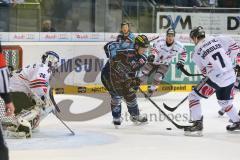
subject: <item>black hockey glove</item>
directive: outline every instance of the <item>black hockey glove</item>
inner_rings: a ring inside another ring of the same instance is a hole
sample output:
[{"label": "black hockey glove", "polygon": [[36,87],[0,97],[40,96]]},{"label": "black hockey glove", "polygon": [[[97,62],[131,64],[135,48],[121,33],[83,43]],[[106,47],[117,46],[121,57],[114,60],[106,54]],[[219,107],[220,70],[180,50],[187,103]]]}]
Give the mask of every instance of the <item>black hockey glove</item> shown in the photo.
[{"label": "black hockey glove", "polygon": [[184,61],[183,60],[179,60],[176,65],[177,69],[185,68],[184,67]]},{"label": "black hockey glove", "polygon": [[140,79],[136,77],[137,78],[134,78],[130,80],[126,83],[129,83],[127,84],[129,87],[130,88],[136,87],[140,86],[141,82],[141,80]]},{"label": "black hockey glove", "polygon": [[239,77],[240,77],[240,66],[238,65],[236,65],[235,68],[236,76]]},{"label": "black hockey glove", "polygon": [[151,54],[153,55],[149,55],[147,59],[147,60],[149,63],[153,63],[155,59],[155,55]]}]

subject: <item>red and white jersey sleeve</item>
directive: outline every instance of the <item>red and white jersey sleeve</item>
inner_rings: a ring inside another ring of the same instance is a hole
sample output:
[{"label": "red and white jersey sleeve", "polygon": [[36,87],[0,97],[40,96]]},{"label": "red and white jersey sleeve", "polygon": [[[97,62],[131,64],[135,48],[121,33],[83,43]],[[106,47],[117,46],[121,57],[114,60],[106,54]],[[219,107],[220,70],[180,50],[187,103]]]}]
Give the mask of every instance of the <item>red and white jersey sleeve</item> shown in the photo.
[{"label": "red and white jersey sleeve", "polygon": [[[10,79],[10,87],[12,91],[20,91],[31,94],[31,91],[28,90],[31,89],[33,93],[34,93],[41,97],[41,96],[46,95],[48,88],[49,83],[49,79],[51,74],[48,66],[44,64],[33,64],[35,65],[30,65],[22,69],[21,72],[17,73]],[[15,80],[19,79],[18,80],[18,81]]]},{"label": "red and white jersey sleeve", "polygon": [[232,60],[232,62],[240,65],[240,47],[238,43],[232,38],[228,36],[224,36],[222,35],[217,37],[216,37],[221,43],[224,49],[228,52],[225,53],[230,56]]},{"label": "red and white jersey sleeve", "polygon": [[178,41],[175,40],[173,44],[170,46],[169,47],[166,43],[166,40],[164,38],[160,38],[156,40],[155,41],[151,50],[152,54],[156,55],[155,56],[155,59],[153,63],[156,64],[162,64],[169,65],[172,61],[172,59],[180,54],[180,59],[185,62],[187,54],[185,49],[183,45]]}]

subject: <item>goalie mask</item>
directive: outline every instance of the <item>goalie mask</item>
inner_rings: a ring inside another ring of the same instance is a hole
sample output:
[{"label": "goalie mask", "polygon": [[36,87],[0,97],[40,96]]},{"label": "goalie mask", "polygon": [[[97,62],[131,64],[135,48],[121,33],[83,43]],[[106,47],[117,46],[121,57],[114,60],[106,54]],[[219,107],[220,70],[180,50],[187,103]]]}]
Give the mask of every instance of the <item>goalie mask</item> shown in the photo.
[{"label": "goalie mask", "polygon": [[53,51],[47,51],[42,57],[42,63],[44,64],[48,64],[48,67],[56,69],[58,66],[59,59],[59,55]]}]

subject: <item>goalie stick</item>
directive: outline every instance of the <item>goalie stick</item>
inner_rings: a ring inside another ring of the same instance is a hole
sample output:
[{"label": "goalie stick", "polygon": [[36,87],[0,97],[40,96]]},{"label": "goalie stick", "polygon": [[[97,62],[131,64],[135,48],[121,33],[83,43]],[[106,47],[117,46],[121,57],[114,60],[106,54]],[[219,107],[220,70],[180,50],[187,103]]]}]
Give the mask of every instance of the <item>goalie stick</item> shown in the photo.
[{"label": "goalie stick", "polygon": [[[61,113],[60,109],[57,104],[54,98],[53,93],[53,88],[51,88],[49,92],[49,97],[51,100],[55,108],[58,113]],[[56,117],[56,118],[60,120],[63,125],[70,131],[72,135],[75,135],[74,131],[59,117],[54,113],[52,112]]]},{"label": "goalie stick", "polygon": [[178,124],[169,117],[156,103],[149,97],[147,95],[141,88],[139,88],[140,92],[155,106],[167,119],[168,120],[177,128],[180,129],[184,129],[189,127],[193,127],[191,126],[193,125],[187,126],[180,125]]}]

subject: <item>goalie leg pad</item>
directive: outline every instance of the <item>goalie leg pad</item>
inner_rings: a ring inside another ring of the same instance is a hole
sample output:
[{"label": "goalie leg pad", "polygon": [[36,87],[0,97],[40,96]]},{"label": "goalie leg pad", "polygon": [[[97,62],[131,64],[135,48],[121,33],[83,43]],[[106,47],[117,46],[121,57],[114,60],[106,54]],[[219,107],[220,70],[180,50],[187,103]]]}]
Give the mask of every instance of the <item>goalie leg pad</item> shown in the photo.
[{"label": "goalie leg pad", "polygon": [[17,117],[21,117],[23,119],[27,121],[31,124],[32,129],[37,128],[40,122],[41,108],[40,108],[37,106],[34,107],[34,108],[29,111],[25,110],[24,110],[18,115],[17,116]]},{"label": "goalie leg pad", "polygon": [[9,138],[31,138],[32,134],[32,128],[30,123],[26,120],[21,117],[18,117],[14,123],[10,126],[8,126],[5,132],[6,136]]}]

